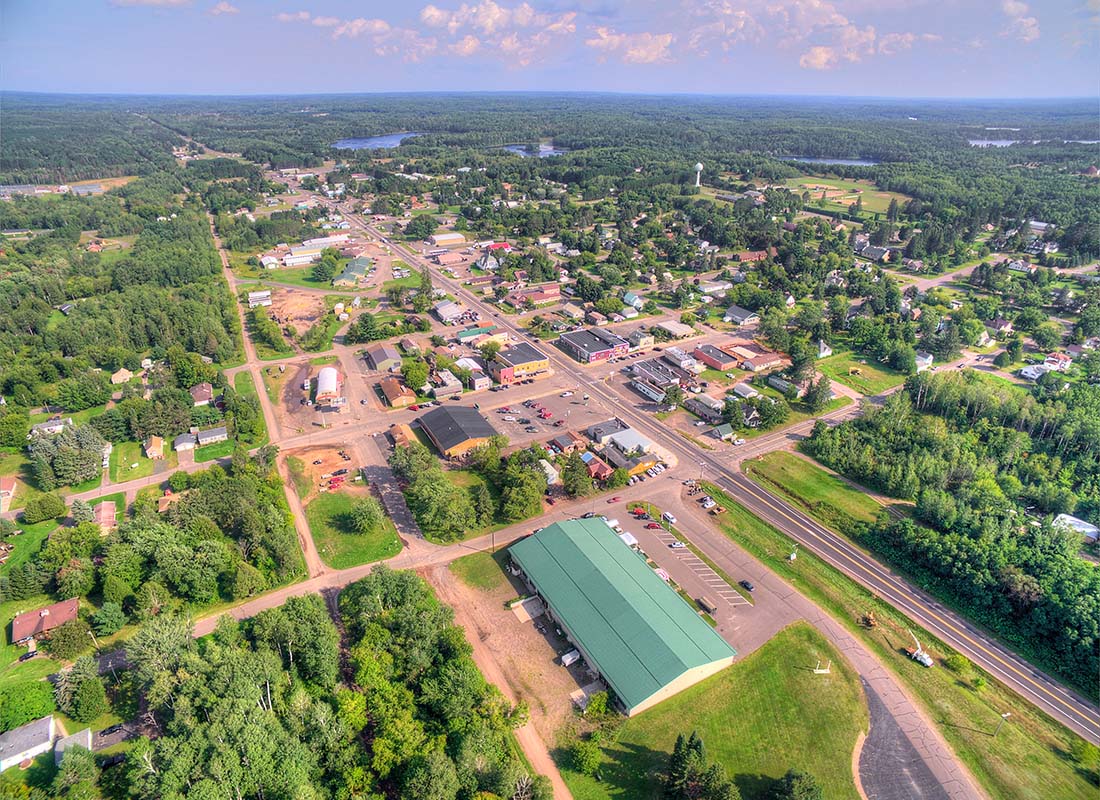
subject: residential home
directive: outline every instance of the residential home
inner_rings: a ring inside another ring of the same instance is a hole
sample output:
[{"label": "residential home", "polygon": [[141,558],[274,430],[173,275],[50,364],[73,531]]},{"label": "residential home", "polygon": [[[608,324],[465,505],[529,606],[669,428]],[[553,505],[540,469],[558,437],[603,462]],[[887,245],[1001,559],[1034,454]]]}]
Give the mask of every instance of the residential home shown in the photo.
[{"label": "residential home", "polygon": [[726,311],[723,318],[723,322],[732,323],[738,327],[759,321],[759,317],[756,313],[733,304]]},{"label": "residential home", "polygon": [[733,388],[733,392],[739,397],[743,399],[750,399],[759,395],[759,392],[748,383],[738,383]]},{"label": "residential home", "polygon": [[585,314],[585,320],[588,324],[600,326],[607,324],[607,317],[600,312],[592,309]]},{"label": "residential home", "polygon": [[56,734],[54,717],[50,715],[12,729],[0,735],[0,772],[25,763],[28,764],[39,755],[48,752],[53,745]]},{"label": "residential home", "polygon": [[16,478],[13,476],[0,476],[0,513],[4,513],[8,511],[15,495],[16,487]]},{"label": "residential home", "polygon": [[104,534],[114,529],[117,525],[116,519],[117,509],[114,501],[103,501],[93,507],[94,517],[94,522],[98,525]]},{"label": "residential home", "polygon": [[818,343],[818,351],[817,358],[827,358],[833,354],[833,350],[829,344],[822,339]]},{"label": "residential home", "polygon": [[32,439],[42,436],[50,436],[58,434],[67,427],[75,427],[71,418],[63,418],[59,416],[54,416],[46,421],[32,425],[27,438]]},{"label": "residential home", "polygon": [[722,441],[731,441],[734,437],[734,430],[729,423],[722,423],[713,428],[711,432],[714,437]]},{"label": "residential home", "polygon": [[918,372],[924,371],[930,368],[933,363],[933,356],[931,353],[924,351],[918,351],[916,354],[916,367]]},{"label": "residential home", "polygon": [[444,369],[439,371],[435,374],[432,387],[430,391],[433,397],[440,398],[455,394],[460,394],[463,389],[461,381],[448,369]]},{"label": "residential home", "polygon": [[92,732],[90,728],[86,728],[63,738],[58,739],[54,747],[54,761],[55,767],[60,766],[66,751],[74,746],[78,746],[90,752],[93,750],[92,741]]},{"label": "residential home", "polygon": [[590,452],[585,452],[580,456],[586,465],[587,471],[590,477],[599,481],[607,480],[615,470],[598,456]]},{"label": "residential home", "polygon": [[228,432],[226,426],[220,426],[203,431],[199,431],[196,435],[196,442],[199,447],[219,442],[228,440]]},{"label": "residential home", "polygon": [[1074,360],[1067,354],[1063,353],[1049,353],[1046,357],[1043,363],[1051,371],[1065,372],[1071,368]]},{"label": "residential home", "polygon": [[994,335],[1007,335],[1013,333],[1013,322],[1002,318],[997,318],[986,324],[986,328]]},{"label": "residential home", "polygon": [[416,402],[416,394],[397,377],[392,375],[384,378],[378,384],[381,391],[387,402],[391,407],[398,408],[406,407]]},{"label": "residential home", "polygon": [[705,420],[713,423],[722,420],[724,409],[724,403],[720,400],[705,394],[702,394],[690,397],[684,402],[685,408]]},{"label": "residential home", "polygon": [[133,377],[134,373],[124,367],[122,367],[110,376],[110,381],[112,385],[120,385],[128,383]]},{"label": "residential home", "polygon": [[149,437],[144,441],[143,445],[146,457],[150,459],[157,460],[164,458],[164,442],[162,437],[154,435]]},{"label": "residential home", "polygon": [[742,263],[753,263],[765,260],[770,257],[775,257],[777,254],[776,248],[772,247],[767,250],[745,251],[733,254],[734,261]]},{"label": "residential home", "polygon": [[71,598],[40,608],[18,614],[13,618],[11,630],[11,643],[16,645],[24,643],[33,638],[40,639],[48,634],[51,630],[77,618],[79,607],[79,598]]},{"label": "residential home", "polygon": [[701,281],[697,288],[705,295],[714,295],[726,292],[733,288],[733,282],[722,280],[713,280],[711,281]]},{"label": "residential home", "polygon": [[1063,513],[1056,516],[1053,522],[1053,526],[1065,528],[1079,534],[1086,540],[1090,542],[1096,542],[1100,537],[1100,528],[1084,520],[1068,514]]},{"label": "residential home", "polygon": [[403,351],[408,355],[416,355],[420,353],[420,347],[414,340],[409,337],[404,337],[398,343],[402,351]]},{"label": "residential home", "polygon": [[193,406],[207,406],[213,401],[213,386],[208,382],[202,382],[192,387],[189,391],[193,401]]},{"label": "residential home", "polygon": [[402,362],[401,355],[392,345],[385,343],[375,343],[365,348],[364,353],[366,360],[373,370],[380,371],[391,371],[400,367]]},{"label": "residential home", "polygon": [[802,397],[805,393],[804,387],[795,384],[777,375],[769,375],[767,379],[768,385],[776,389],[785,395],[793,391],[796,397]]},{"label": "residential home", "polygon": [[643,297],[631,291],[625,291],[622,297],[623,303],[635,309],[640,310],[644,305],[645,301]]},{"label": "residential home", "polygon": [[561,315],[569,319],[578,320],[583,318],[585,313],[583,309],[575,304],[571,303],[565,303],[559,311]]},{"label": "residential home", "polygon": [[1036,381],[1041,377],[1052,370],[1044,364],[1027,365],[1019,370],[1019,375],[1027,380]]},{"label": "residential home", "polygon": [[189,432],[177,436],[173,441],[173,449],[178,452],[180,451],[193,450],[197,443],[197,438],[195,434]]}]

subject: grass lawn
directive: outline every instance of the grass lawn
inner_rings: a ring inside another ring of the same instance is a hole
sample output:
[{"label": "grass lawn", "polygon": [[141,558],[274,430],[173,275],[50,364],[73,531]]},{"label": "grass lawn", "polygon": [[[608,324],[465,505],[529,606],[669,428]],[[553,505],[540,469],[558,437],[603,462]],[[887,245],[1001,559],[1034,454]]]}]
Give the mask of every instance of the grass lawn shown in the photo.
[{"label": "grass lawn", "polygon": [[[602,800],[606,798],[660,798],[660,777],[678,734],[696,731],[704,742],[709,760],[719,762],[736,781],[744,800],[771,799],[773,786],[793,765],[816,776],[827,798],[857,798],[852,769],[852,753],[858,734],[868,728],[868,714],[857,674],[813,627],[800,622],[781,632],[747,659],[625,722],[616,741],[606,748],[600,783],[564,769],[563,776],[577,800]],[[816,662],[833,659],[831,675],[815,675],[812,671]]]},{"label": "grass lawn", "polygon": [[[907,376],[884,365],[877,364],[871,359],[849,352],[838,354],[818,361],[815,366],[826,376],[867,396],[877,395],[904,382]],[[853,370],[860,371],[856,375]]]},{"label": "grass lawn", "polygon": [[10,557],[4,564],[0,565],[0,576],[8,574],[11,570],[27,561],[32,555],[38,551],[50,533],[58,527],[58,520],[48,520],[30,525],[20,523],[17,518],[16,525],[24,532],[10,540],[14,547]]},{"label": "grass lawn", "polygon": [[348,515],[357,496],[343,491],[338,491],[319,495],[306,506],[306,514],[315,544],[322,559],[326,565],[335,569],[343,569],[392,557],[400,551],[401,546],[393,522],[386,516],[382,527],[369,534],[349,533],[342,519]]},{"label": "grass lawn", "polygon": [[464,583],[473,588],[488,592],[504,585],[508,581],[504,572],[504,565],[508,559],[507,552],[504,548],[495,553],[477,552],[457,559],[449,565],[449,570]]},{"label": "grass lawn", "polygon": [[92,419],[105,413],[106,406],[97,406],[77,412],[70,413],[66,412],[61,412],[47,413],[43,412],[33,413],[29,415],[29,419],[32,425],[45,421],[58,414],[65,419],[72,419],[74,426],[79,426],[88,422]]},{"label": "grass lawn", "polygon": [[[415,288],[419,286],[421,278],[419,274],[415,273],[405,278],[393,279],[381,283],[381,289],[383,293],[387,292],[389,289],[398,287]],[[397,264],[395,261],[394,265],[396,268]]]},{"label": "grass lawn", "polygon": [[[258,399],[258,395],[252,375],[247,371],[241,371],[234,376],[233,387],[237,394],[244,398]],[[244,443],[249,447],[260,447],[268,443],[269,437],[261,409],[259,419],[262,430],[259,436],[253,439],[249,439]]]},{"label": "grass lawn", "polygon": [[[157,462],[146,457],[141,443],[135,442],[124,442],[115,445],[110,456],[109,476],[112,482],[119,483],[149,476],[154,473]],[[167,465],[166,473],[173,471],[178,464],[178,453],[169,449],[170,443],[166,442],[167,454],[165,458]],[[134,464],[138,465],[131,469]]]},{"label": "grass lawn", "polygon": [[[908,645],[907,627],[917,633],[924,648],[940,660],[952,651],[902,614],[802,547],[795,562],[786,561],[794,541],[760,520],[712,484],[705,484],[705,490],[728,510],[716,520],[720,528],[730,538],[842,623],[892,671],[915,699],[922,704],[953,749],[993,800],[1028,800],[1032,798],[1095,798],[1095,787],[1066,755],[1076,736],[986,674],[987,686],[979,692],[973,688],[972,679],[979,674],[976,669],[961,677],[940,666],[927,670],[906,657],[901,648]],[[874,613],[879,625],[873,629],[863,628],[857,621],[869,611]],[[991,735],[1003,712],[1013,714],[995,740]]]},{"label": "grass lawn", "polygon": [[236,443],[231,439],[197,448],[194,451],[196,462],[205,462],[214,460],[232,455]]},{"label": "grass lawn", "polygon": [[277,405],[280,401],[280,397],[285,383],[289,378],[291,374],[289,370],[280,371],[278,367],[273,366],[264,368],[262,375],[265,390],[272,404]]},{"label": "grass lawn", "polygon": [[299,458],[292,456],[287,458],[287,464],[288,470],[292,483],[299,498],[303,498],[307,497],[312,487],[311,481],[307,473],[305,463]]},{"label": "grass lawn", "polygon": [[873,522],[883,507],[873,498],[854,488],[839,477],[793,454],[776,451],[744,463],[744,470],[747,475],[770,490],[778,493],[790,502],[828,525],[841,531],[850,531],[855,522]]},{"label": "grass lawn", "polygon": [[[330,291],[342,291],[338,288],[334,288],[330,281],[317,281],[312,278],[313,265],[303,267],[289,268],[282,268],[274,270],[264,270],[261,283],[287,284],[312,289],[324,289]],[[336,274],[340,273],[348,259],[341,259],[337,268]]]},{"label": "grass lawn", "polygon": [[[865,213],[884,213],[888,210],[891,199],[896,199],[900,205],[910,200],[908,196],[898,193],[880,190],[871,181],[855,181],[829,177],[804,176],[790,179],[785,183],[787,187],[798,192],[809,191],[811,197],[808,207],[812,208],[818,205],[823,189],[814,187],[829,187],[829,191],[838,190],[846,193],[840,197],[829,196],[820,207],[832,210],[846,211],[858,196],[862,196],[862,208]],[[825,171],[829,165],[818,165]],[[857,189],[862,191],[857,195]]]}]

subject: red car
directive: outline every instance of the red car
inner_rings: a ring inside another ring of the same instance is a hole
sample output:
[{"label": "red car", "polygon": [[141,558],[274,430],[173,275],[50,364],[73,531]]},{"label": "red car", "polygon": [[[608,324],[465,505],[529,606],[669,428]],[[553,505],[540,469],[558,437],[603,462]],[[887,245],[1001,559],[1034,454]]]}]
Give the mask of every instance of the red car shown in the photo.
[{"label": "red car", "polygon": [[655,522],[649,522],[644,528],[652,530],[656,530],[663,529],[661,525]]},{"label": "red car", "polygon": [[414,411],[418,411],[420,406],[416,405],[411,405],[410,407],[409,405],[409,410]]},{"label": "red car", "polygon": [[552,412],[547,411],[543,411],[538,414],[540,418],[545,420],[547,419],[551,419],[553,416]]},{"label": "red car", "polygon": [[617,496],[611,498],[606,502],[609,504],[613,504],[617,502],[621,501],[621,497]]}]

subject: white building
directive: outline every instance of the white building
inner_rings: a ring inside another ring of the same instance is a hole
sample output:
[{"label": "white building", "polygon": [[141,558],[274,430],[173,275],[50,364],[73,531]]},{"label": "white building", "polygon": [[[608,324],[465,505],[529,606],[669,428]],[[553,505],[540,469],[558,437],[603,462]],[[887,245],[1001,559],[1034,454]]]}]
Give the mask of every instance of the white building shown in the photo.
[{"label": "white building", "polygon": [[428,241],[433,246],[437,247],[464,244],[467,241],[462,233],[450,232],[447,233],[441,233],[430,236]]},{"label": "white building", "polygon": [[21,726],[0,735],[0,772],[49,751],[52,747],[55,736],[55,719],[50,715]]}]

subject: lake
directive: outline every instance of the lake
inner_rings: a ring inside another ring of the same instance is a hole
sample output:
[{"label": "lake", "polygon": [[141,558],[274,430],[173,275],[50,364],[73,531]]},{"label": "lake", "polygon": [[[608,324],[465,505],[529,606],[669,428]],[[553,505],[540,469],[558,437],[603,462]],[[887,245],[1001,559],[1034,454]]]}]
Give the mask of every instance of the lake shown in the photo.
[{"label": "lake", "polygon": [[399,132],[370,137],[357,137],[342,139],[330,145],[336,149],[360,150],[365,149],[388,149],[397,147],[406,139],[422,135],[422,132]]},{"label": "lake", "polygon": [[783,160],[814,164],[837,165],[866,166],[872,166],[881,163],[875,160],[860,159],[825,158],[809,157],[787,156],[781,158]]},{"label": "lake", "polygon": [[[557,156],[567,153],[568,149],[558,148],[550,144],[540,143],[537,157],[542,158]],[[526,145],[513,144],[503,146],[503,149],[521,156],[522,157],[531,157],[534,155],[528,151]]]},{"label": "lake", "polygon": [[[971,146],[982,147],[1007,147],[1015,144],[1026,143],[1021,140],[995,139],[970,139],[968,141]],[[1098,140],[1061,140],[1061,144],[1085,144],[1092,145],[1100,143]],[[1029,143],[1035,145],[1043,143],[1054,143],[1059,140],[1031,140]]]}]

